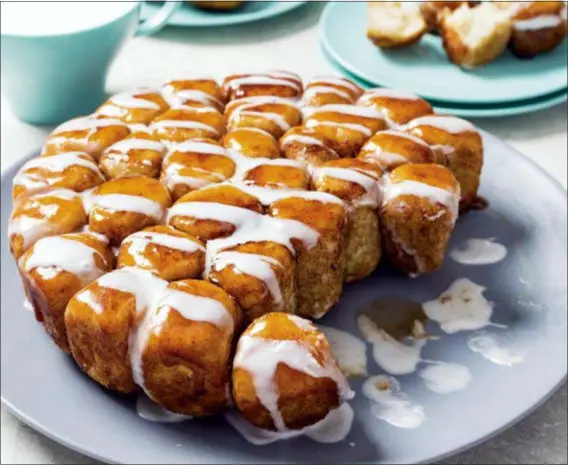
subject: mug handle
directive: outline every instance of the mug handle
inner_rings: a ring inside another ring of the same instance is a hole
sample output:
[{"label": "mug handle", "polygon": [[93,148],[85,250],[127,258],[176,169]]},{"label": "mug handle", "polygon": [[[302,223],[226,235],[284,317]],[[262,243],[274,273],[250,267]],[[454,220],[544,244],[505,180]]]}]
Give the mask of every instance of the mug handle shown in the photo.
[{"label": "mug handle", "polygon": [[179,1],[165,1],[161,9],[151,17],[139,24],[135,33],[135,36],[145,36],[150,35],[162,29],[166,24],[171,15],[180,8],[183,2]]}]

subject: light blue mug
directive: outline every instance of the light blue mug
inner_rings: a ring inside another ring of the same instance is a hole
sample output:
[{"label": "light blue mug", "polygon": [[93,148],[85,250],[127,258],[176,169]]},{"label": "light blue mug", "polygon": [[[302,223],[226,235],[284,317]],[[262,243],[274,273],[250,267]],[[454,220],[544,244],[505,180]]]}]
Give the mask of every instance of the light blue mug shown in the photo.
[{"label": "light blue mug", "polygon": [[135,35],[148,35],[164,27],[169,17],[181,6],[181,2],[165,2],[163,6],[154,16],[139,24],[141,2],[132,2],[131,6],[127,4],[124,13],[96,26],[67,33],[42,35],[5,32],[3,27],[1,38],[1,60],[0,64],[2,91],[13,114],[21,120],[33,124],[56,124],[76,116],[90,113],[105,100],[105,82],[110,65],[117,53],[126,40]]}]

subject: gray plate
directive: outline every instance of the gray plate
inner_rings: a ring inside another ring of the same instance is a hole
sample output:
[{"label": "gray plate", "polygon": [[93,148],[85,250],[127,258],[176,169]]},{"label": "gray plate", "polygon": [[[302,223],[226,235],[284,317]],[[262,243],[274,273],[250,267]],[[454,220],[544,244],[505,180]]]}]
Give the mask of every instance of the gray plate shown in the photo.
[{"label": "gray plate", "polygon": [[[565,379],[567,366],[567,199],[564,189],[524,157],[492,136],[485,134],[486,158],[481,193],[491,201],[489,210],[471,213],[459,221],[453,239],[454,245],[470,237],[495,237],[508,248],[509,256],[497,265],[475,267],[459,265],[448,258],[440,271],[417,279],[406,278],[384,265],[371,277],[347,287],[338,307],[322,322],[357,334],[354,318],[357,310],[376,298],[402,295],[420,301],[435,298],[456,278],[465,276],[487,287],[486,296],[495,303],[494,322],[510,325],[504,333],[509,342],[526,351],[525,361],[510,368],[495,365],[469,350],[467,343],[468,333],[458,333],[429,343],[423,355],[428,359],[458,362],[470,368],[474,380],[465,390],[448,395],[439,395],[426,390],[416,375],[400,377],[403,389],[426,410],[427,421],[417,430],[398,429],[373,417],[366,399],[360,394],[360,382],[351,383],[358,393],[353,403],[356,413],[354,426],[346,441],[326,446],[302,438],[262,447],[250,446],[221,419],[198,420],[174,425],[150,423],[136,416],[133,400],[109,393],[82,375],[71,360],[54,347],[30,313],[22,309],[23,293],[15,265],[4,238],[11,206],[11,180],[17,170],[8,171],[2,179],[1,318],[1,399],[20,419],[52,438],[80,452],[105,461],[119,463],[245,463],[324,462],[421,463],[435,460],[470,446],[507,427],[541,403]],[[369,373],[380,374],[380,369],[370,360]]]}]

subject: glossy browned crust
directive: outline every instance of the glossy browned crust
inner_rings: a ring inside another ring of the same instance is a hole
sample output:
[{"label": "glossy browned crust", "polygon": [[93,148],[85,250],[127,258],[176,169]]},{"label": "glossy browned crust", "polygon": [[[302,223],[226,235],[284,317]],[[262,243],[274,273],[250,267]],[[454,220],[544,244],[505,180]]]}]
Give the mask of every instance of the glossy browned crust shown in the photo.
[{"label": "glossy browned crust", "polygon": [[94,294],[104,311],[97,314],[89,305],[79,300],[75,296],[69,301],[65,313],[65,321],[71,353],[79,366],[86,374],[100,384],[109,389],[124,393],[134,392],[140,389],[134,384],[129,354],[129,339],[132,327],[136,322],[136,300],[133,294],[99,286],[96,281],[83,288]]},{"label": "glossy browned crust", "polygon": [[199,1],[191,0],[187,3],[190,3],[200,8],[210,10],[219,10],[223,11],[236,9],[242,5],[245,1]]},{"label": "glossy browned crust", "polygon": [[[419,274],[433,271],[441,266],[446,248],[453,228],[453,219],[449,209],[445,206],[433,202],[427,198],[408,195],[402,195],[384,203],[381,211],[382,229],[385,251],[392,263],[400,269],[410,274]],[[458,192],[458,184],[451,171],[441,165],[417,164],[408,164],[395,169],[391,175],[391,181],[395,183],[410,180],[422,182],[438,187]]]},{"label": "glossy browned crust", "polygon": [[131,131],[126,125],[116,125],[101,127],[90,133],[90,130],[54,132],[49,136],[45,143],[42,151],[42,155],[47,155],[65,152],[79,151],[87,153],[97,160],[99,159],[104,149],[128,136]]},{"label": "glossy browned crust", "polygon": [[158,105],[159,109],[139,108],[129,108],[121,106],[115,103],[110,99],[98,108],[95,113],[104,117],[117,119],[128,124],[137,124],[135,123],[147,124],[170,107],[158,92],[149,91],[132,94],[135,98],[149,101]]},{"label": "glossy browned crust", "polygon": [[[210,202],[239,207],[254,211],[258,213],[263,213],[263,208],[258,199],[244,192],[235,186],[223,185],[201,190],[193,191],[187,194],[176,202],[176,204],[187,202]],[[175,215],[170,218],[169,224],[179,230],[183,231],[204,241],[229,236],[235,231],[235,226],[231,223],[205,219],[199,219],[182,215]]]},{"label": "glossy browned crust", "polygon": [[[293,106],[280,103],[260,103],[252,105],[245,99],[242,100],[238,99],[230,102],[225,108],[225,114],[228,124],[227,130],[231,130],[241,127],[251,127],[261,129],[269,133],[278,139],[285,131],[282,127],[272,120],[268,118],[263,117],[261,113],[272,113],[277,114],[283,117],[290,127],[295,126],[301,123],[302,115],[299,109]],[[243,105],[247,105],[247,112],[239,114],[231,119],[234,113]]]},{"label": "glossy browned crust", "polygon": [[[44,196],[38,197],[32,195],[21,200],[15,207],[10,217],[10,222],[19,217],[28,217],[35,218],[42,221],[45,225],[45,229],[41,237],[51,236],[74,232],[82,228],[87,223],[87,217],[84,211],[81,201],[77,198],[69,199],[51,196]],[[11,253],[17,261],[23,254],[33,243],[28,244],[25,248],[23,238],[20,234],[14,234],[9,238]],[[42,210],[47,206],[51,208],[55,207],[56,211],[50,217],[45,216]]]},{"label": "glossy browned crust", "polygon": [[420,138],[431,145],[446,146],[452,148],[454,151],[445,154],[447,165],[459,182],[461,189],[460,211],[464,212],[468,210],[470,205],[476,200],[483,162],[483,142],[481,136],[476,132],[465,132],[457,134],[452,134],[438,128],[424,125],[409,130],[410,133]]},{"label": "glossy browned crust", "polygon": [[250,170],[244,177],[243,180],[246,184],[275,189],[300,189],[307,190],[309,183],[309,176],[307,171],[302,167],[267,165],[260,165]]},{"label": "glossy browned crust", "polygon": [[210,108],[202,108],[196,107],[190,108],[187,107],[179,109],[170,109],[153,120],[155,122],[166,120],[193,121],[211,126],[214,129],[202,128],[157,128],[153,130],[154,136],[159,140],[174,142],[182,142],[194,138],[203,137],[215,139],[219,139],[225,133],[225,118],[220,112],[214,111],[202,111],[205,110],[210,110]]},{"label": "glossy browned crust", "polygon": [[[329,378],[315,378],[290,368],[281,363],[276,370],[275,382],[279,397],[278,403],[280,412],[287,428],[292,429],[300,429],[320,421],[332,410],[339,406],[338,386]],[[328,343],[319,331],[303,331],[284,314],[278,313],[271,313],[257,320],[243,334],[247,334],[257,325],[262,323],[267,325],[255,335],[274,340],[289,340],[300,341],[304,344],[319,358],[323,358],[323,353],[330,351]],[[233,396],[236,406],[244,417],[253,424],[264,429],[275,430],[271,415],[260,402],[256,394],[250,373],[242,368],[234,368],[232,374],[232,388]]]},{"label": "glossy browned crust", "polygon": [[[165,145],[161,151],[141,149],[133,149],[129,150],[125,157],[120,157],[117,161],[111,154],[117,153],[111,145],[103,153],[99,161],[99,167],[107,179],[112,179],[122,177],[141,175],[153,178],[158,178],[162,164],[162,160],[166,150]],[[134,132],[123,140],[137,139],[152,140],[156,142],[157,138],[145,132]]]},{"label": "glossy browned crust", "polygon": [[187,79],[171,80],[164,84],[164,89],[167,91],[180,92],[178,91],[188,90],[199,91],[209,95],[214,99],[220,102],[220,105],[212,102],[212,105],[220,111],[222,111],[224,106],[225,98],[221,88],[215,80],[206,78],[195,78],[193,79]]},{"label": "glossy browned crust", "polygon": [[[22,265],[20,272],[27,296],[34,309],[37,321],[42,322],[48,334],[56,345],[65,352],[69,352],[64,316],[66,306],[73,295],[85,286],[89,282],[82,282],[79,277],[67,271],[56,268],[53,269],[55,275],[48,277],[41,271],[48,267],[35,268],[26,273]],[[91,247],[101,255],[94,254],[94,259],[98,268],[107,272],[112,270],[114,266],[114,256],[105,243],[86,233],[77,233],[75,234],[65,234],[60,237],[84,243]],[[24,265],[33,252],[33,246],[23,256],[20,263]]]},{"label": "glossy browned crust", "polygon": [[222,145],[228,149],[234,150],[250,158],[280,158],[280,153],[277,141],[270,133],[260,132],[250,128],[238,128],[227,132],[222,141]]},{"label": "glossy browned crust", "polygon": [[[325,78],[320,79],[316,78],[312,79],[307,85],[305,91],[309,90],[310,88],[324,86],[339,90],[347,95],[347,97],[332,92],[316,94],[308,100],[304,100],[304,102],[307,106],[318,107],[329,104],[353,104],[356,100],[363,92],[361,88],[351,81],[345,78],[339,77],[337,79],[346,83],[345,86],[334,83],[327,82]],[[358,90],[356,91],[350,86],[354,86]]]},{"label": "glossy browned crust", "polygon": [[[133,212],[108,210],[94,204],[89,216],[89,226],[91,231],[103,234],[108,237],[112,244],[118,245],[129,235],[146,227],[157,224],[156,219],[141,213]],[[139,196],[152,200],[160,204],[165,209],[172,205],[171,198],[168,190],[157,180],[143,176],[128,177],[113,179],[95,188],[92,195],[121,194]]]},{"label": "glossy browned crust", "polygon": [[[359,153],[357,158],[367,162],[376,164],[386,171],[391,171],[399,166],[408,163],[432,163],[445,164],[445,159],[427,145],[414,141],[413,140],[389,131],[379,131],[373,137],[368,140]],[[402,159],[384,161],[380,159],[382,153],[401,155]]]},{"label": "glossy browned crust", "polygon": [[305,126],[321,134],[328,145],[343,158],[348,157],[355,157],[370,136],[357,130],[345,127],[328,126],[317,123],[329,121],[331,122],[360,124],[368,128],[373,133],[386,128],[386,124],[383,119],[377,118],[370,118],[325,111],[310,115],[304,122]]},{"label": "glossy browned crust", "polygon": [[[338,154],[332,149],[325,144],[326,141],[323,135],[313,129],[309,129],[304,126],[299,126],[291,129],[285,133],[281,139],[281,151],[286,158],[297,160],[301,160],[311,165],[317,166],[331,160],[335,160],[339,158]],[[293,141],[283,145],[284,138],[290,135],[307,136],[315,139],[319,141],[324,145],[316,144],[309,144],[299,141]]]},{"label": "glossy browned crust", "polygon": [[288,313],[294,313],[296,308],[296,268],[293,256],[287,248],[279,244],[267,241],[265,242],[248,243],[231,248],[230,251],[262,255],[276,260],[281,266],[270,265],[276,276],[282,297],[281,304],[275,301],[264,281],[242,272],[231,264],[220,270],[213,269],[208,278],[229,293],[236,301],[243,312],[244,321],[248,324],[256,318],[272,311],[280,311]]},{"label": "glossy browned crust", "polygon": [[[183,167],[177,171],[181,176],[204,180],[204,185],[221,182],[231,177],[235,173],[236,165],[231,159],[225,156],[221,155],[176,149],[169,152],[162,165],[161,181],[165,183],[166,172],[171,165],[177,165]],[[195,189],[182,181],[168,186],[174,201]],[[191,141],[199,142],[203,142],[221,147],[221,144],[213,139],[207,138],[195,138]]]},{"label": "glossy browned crust", "polygon": [[[146,387],[153,398],[170,411],[193,416],[203,416],[213,414],[227,407],[229,390],[230,360],[232,355],[235,332],[227,328],[220,328],[209,322],[187,320],[176,311],[171,311],[159,333],[153,332],[141,356]],[[231,297],[219,287],[205,281],[197,280],[186,280],[173,283],[168,287],[194,295],[218,300],[224,305],[233,318],[235,330],[238,333],[241,322],[241,313]]]},{"label": "glossy browned crust", "polygon": [[[103,181],[98,173],[87,167],[80,165],[71,165],[60,171],[54,172],[44,168],[38,167],[34,167],[26,170],[25,173],[33,175],[34,178],[41,179],[46,183],[46,187],[41,189],[29,188],[23,185],[18,184],[14,184],[12,192],[14,202],[23,196],[33,194],[57,188],[69,189],[77,192],[81,192],[94,187],[102,183]],[[93,160],[91,156],[87,154],[82,154],[81,157],[87,160]]]},{"label": "glossy browned crust", "polygon": [[426,101],[419,98],[413,100],[380,96],[374,96],[370,93],[362,96],[358,103],[363,106],[374,108],[383,114],[384,117],[398,125],[403,125],[418,117],[433,114],[433,107]]},{"label": "glossy browned crust", "polygon": [[290,77],[277,77],[281,79],[294,83],[298,89],[285,85],[277,85],[242,84],[237,86],[230,84],[234,79],[254,76],[254,74],[234,74],[226,77],[223,81],[222,88],[227,100],[232,100],[245,97],[258,96],[275,96],[287,98],[299,98],[303,91],[303,87],[301,81]]},{"label": "glossy browned crust", "polygon": [[[157,244],[151,244],[146,246],[144,250],[143,256],[136,254],[131,254],[129,250],[128,237],[123,242],[119,250],[117,257],[117,268],[130,267],[134,267],[151,271],[163,279],[170,281],[200,277],[203,273],[205,262],[205,251],[199,249],[192,252],[169,248],[165,246]],[[198,239],[175,229],[169,226],[161,225],[143,229],[144,232],[153,232],[191,240],[205,248],[205,244]]]},{"label": "glossy browned crust", "polygon": [[297,263],[296,266],[297,314],[304,317],[319,318],[329,311],[338,301],[342,293],[346,262],[347,217],[344,206],[291,197],[276,201],[269,207],[269,214],[276,217],[297,220],[311,227],[321,234],[317,245],[310,249],[304,248],[300,241],[295,241]]}]

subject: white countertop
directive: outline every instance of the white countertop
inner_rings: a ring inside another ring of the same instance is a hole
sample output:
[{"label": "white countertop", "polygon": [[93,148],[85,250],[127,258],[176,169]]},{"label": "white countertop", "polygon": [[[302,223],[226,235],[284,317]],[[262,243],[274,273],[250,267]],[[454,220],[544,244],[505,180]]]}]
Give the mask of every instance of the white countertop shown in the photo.
[{"label": "white countertop", "polygon": [[[169,28],[150,38],[137,38],[128,43],[119,55],[111,70],[107,88],[112,93],[129,88],[147,85],[155,85],[168,79],[190,73],[206,73],[218,78],[240,70],[285,69],[297,72],[305,79],[318,75],[334,73],[321,54],[318,42],[317,22],[323,4],[311,4],[280,17],[254,24],[214,29]],[[518,424],[485,443],[445,461],[446,464],[466,464],[567,463],[567,420],[567,391],[566,384],[540,408]],[[498,119],[474,119],[475,124],[506,141],[533,160],[553,176],[566,188],[567,182],[567,122],[568,106],[564,104],[528,115]],[[87,464],[95,461],[75,453],[37,433],[18,421],[2,407],[1,416],[1,464],[59,464],[68,463]],[[1,106],[1,168],[2,172],[22,159],[40,146],[51,128],[30,126],[15,120],[2,97]]]}]

